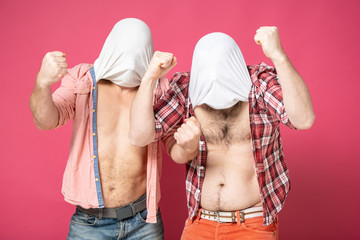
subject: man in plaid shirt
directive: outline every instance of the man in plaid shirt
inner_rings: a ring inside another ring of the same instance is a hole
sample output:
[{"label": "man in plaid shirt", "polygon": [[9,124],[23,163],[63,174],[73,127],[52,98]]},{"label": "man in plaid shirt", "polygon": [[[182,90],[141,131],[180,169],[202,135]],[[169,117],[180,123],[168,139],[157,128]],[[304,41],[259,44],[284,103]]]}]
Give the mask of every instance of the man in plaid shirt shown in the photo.
[{"label": "man in plaid shirt", "polygon": [[[279,126],[281,122],[291,128],[306,129],[311,127],[315,119],[309,92],[304,82],[291,63],[281,46],[277,27],[262,27],[256,31],[255,42],[261,46],[265,55],[271,59],[277,70],[263,63],[246,67],[239,49],[234,41],[228,35],[216,33],[210,34],[199,41],[195,49],[192,68],[191,79],[189,73],[176,73],[170,83],[170,89],[151,107],[152,93],[156,80],[141,83],[139,90],[132,107],[130,139],[133,144],[143,145],[160,138],[170,131],[174,133],[167,141],[166,147],[173,160],[178,163],[186,163],[187,172],[186,183],[187,202],[189,214],[181,239],[212,239],[225,237],[229,239],[249,238],[260,239],[278,239],[277,216],[283,205],[290,188],[288,170],[283,155]],[[176,59],[170,54],[158,61],[159,65],[168,66]],[[227,70],[214,73],[219,66]],[[145,111],[136,111],[141,105]],[[247,93],[244,99],[241,92]]]}]

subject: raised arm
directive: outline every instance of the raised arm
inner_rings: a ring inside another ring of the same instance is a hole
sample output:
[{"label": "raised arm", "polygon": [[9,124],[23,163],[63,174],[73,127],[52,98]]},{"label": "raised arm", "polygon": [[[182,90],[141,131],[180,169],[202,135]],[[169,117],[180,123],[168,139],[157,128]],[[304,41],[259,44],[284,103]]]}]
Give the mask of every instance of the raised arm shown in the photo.
[{"label": "raised arm", "polygon": [[67,68],[66,57],[64,53],[57,51],[47,53],[43,59],[41,67],[36,79],[35,87],[32,93],[30,100],[30,107],[32,112],[35,125],[41,130],[47,130],[55,128],[58,124],[59,118],[59,113],[57,108],[54,103],[52,98],[51,85],[59,81],[67,72]]},{"label": "raised arm", "polygon": [[265,55],[272,60],[276,69],[278,77],[282,90],[285,109],[292,124],[298,129],[308,129],[313,125],[315,118],[310,94],[306,85],[302,78],[296,70],[282,48],[280,41],[278,30],[276,27],[261,27],[256,32],[254,39],[257,44],[261,46]]},{"label": "raised arm", "polygon": [[154,140],[156,134],[155,129],[155,123],[153,107],[153,98],[154,90],[156,83],[158,79],[163,77],[175,66],[177,62],[175,57],[170,53],[156,51],[150,63],[147,71],[143,77],[137,93],[133,101],[130,114],[130,126],[129,137],[131,144],[138,146],[146,146]]}]

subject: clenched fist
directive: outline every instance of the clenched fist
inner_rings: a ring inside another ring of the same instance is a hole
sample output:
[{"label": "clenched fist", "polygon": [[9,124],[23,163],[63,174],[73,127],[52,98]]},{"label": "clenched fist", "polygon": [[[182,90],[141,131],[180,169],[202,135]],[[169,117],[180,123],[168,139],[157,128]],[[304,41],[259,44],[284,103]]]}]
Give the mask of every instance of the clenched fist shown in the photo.
[{"label": "clenched fist", "polygon": [[285,55],[285,53],[281,45],[278,31],[277,27],[273,26],[271,27],[261,27],[257,30],[255,35],[254,38],[255,41],[259,46],[260,44],[265,55],[266,56],[272,60],[274,60]]},{"label": "clenched fist", "polygon": [[146,72],[144,78],[147,78],[153,80],[157,80],[160,78],[164,77],[177,63],[176,57],[174,57],[172,53],[171,53],[156,51],[154,54]]},{"label": "clenched fist", "polygon": [[40,70],[37,76],[37,83],[44,86],[50,86],[58,81],[67,73],[67,69],[66,56],[64,53],[57,51],[53,51],[55,52],[49,52],[44,56]]},{"label": "clenched fist", "polygon": [[186,119],[184,124],[182,124],[180,128],[178,128],[176,133],[174,133],[174,137],[177,142],[177,143],[184,151],[188,153],[197,152],[198,148],[198,145],[201,133],[200,124],[196,118],[195,117],[191,117],[188,119]]}]

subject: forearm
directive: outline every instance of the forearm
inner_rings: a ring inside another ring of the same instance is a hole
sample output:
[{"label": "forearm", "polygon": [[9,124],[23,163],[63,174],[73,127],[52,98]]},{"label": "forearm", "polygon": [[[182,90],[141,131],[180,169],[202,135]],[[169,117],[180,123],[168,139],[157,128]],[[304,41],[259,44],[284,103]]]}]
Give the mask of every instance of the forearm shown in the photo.
[{"label": "forearm", "polygon": [[197,157],[198,153],[198,149],[197,147],[189,151],[190,150],[186,150],[180,146],[178,145],[180,144],[175,143],[171,149],[170,154],[173,161],[179,164],[184,164]]},{"label": "forearm", "polygon": [[36,83],[35,87],[30,99],[30,107],[33,115],[33,119],[36,126],[41,130],[47,130],[55,128],[58,124],[58,120],[59,116],[58,110],[55,105],[52,98],[51,87],[49,86],[43,86],[37,83]]},{"label": "forearm", "polygon": [[201,134],[201,128],[200,124],[196,118],[192,116],[188,119],[186,119],[184,123],[177,129],[173,136],[176,141],[173,145],[169,152],[173,160],[177,163],[181,164],[186,163],[191,160],[197,157],[199,150],[199,142]]},{"label": "forearm", "polygon": [[274,64],[277,71],[279,82],[281,86],[282,90],[285,109],[289,118],[291,122],[296,128],[301,129],[307,129],[311,127],[314,121],[315,116],[309,91],[305,83],[302,78],[296,70],[289,59],[285,53],[280,53],[275,57],[271,58]]},{"label": "forearm", "polygon": [[144,146],[150,143],[154,140],[156,134],[155,129],[155,122],[153,108],[153,93],[156,81],[145,76],[142,80],[137,93],[134,99],[131,107],[130,118],[130,124],[129,137],[131,144],[138,146]]}]

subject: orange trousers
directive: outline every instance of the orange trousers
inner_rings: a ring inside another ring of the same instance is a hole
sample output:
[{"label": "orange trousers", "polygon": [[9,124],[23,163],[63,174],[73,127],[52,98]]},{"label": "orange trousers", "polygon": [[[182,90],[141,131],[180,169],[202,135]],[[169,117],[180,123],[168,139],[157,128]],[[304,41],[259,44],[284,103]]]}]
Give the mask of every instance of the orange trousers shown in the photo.
[{"label": "orange trousers", "polygon": [[278,240],[278,224],[277,219],[271,224],[267,226],[263,226],[263,217],[256,217],[247,219],[243,222],[231,223],[218,223],[218,222],[205,219],[199,219],[199,215],[193,222],[189,219],[187,219],[182,235],[181,240],[196,240],[209,239],[220,240],[227,239],[225,240],[235,239],[258,240]]}]

